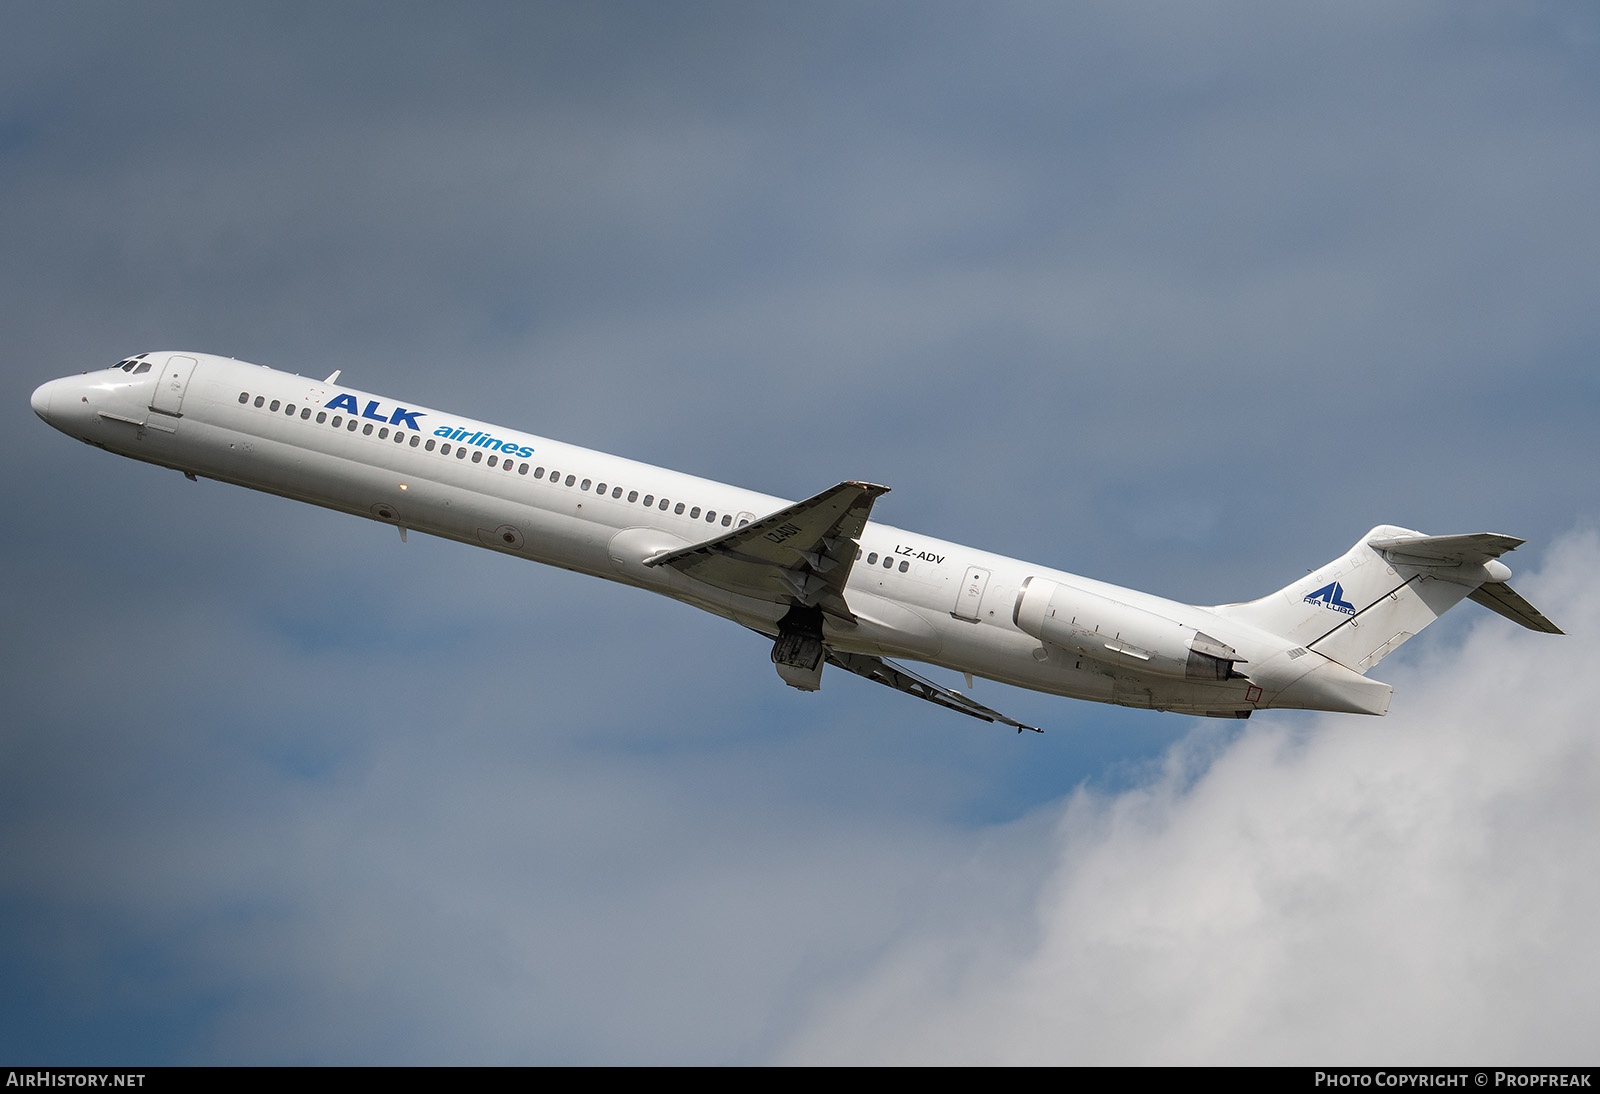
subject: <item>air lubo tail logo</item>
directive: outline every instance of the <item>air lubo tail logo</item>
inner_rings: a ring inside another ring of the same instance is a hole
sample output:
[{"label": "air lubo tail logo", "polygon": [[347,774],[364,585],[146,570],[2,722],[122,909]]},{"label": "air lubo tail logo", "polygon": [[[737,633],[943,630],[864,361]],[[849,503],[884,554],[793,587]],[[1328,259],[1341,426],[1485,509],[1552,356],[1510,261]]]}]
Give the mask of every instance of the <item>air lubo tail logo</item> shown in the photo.
[{"label": "air lubo tail logo", "polygon": [[1305,603],[1317,603],[1342,613],[1351,615],[1355,614],[1354,606],[1343,598],[1343,591],[1341,583],[1335,581],[1308,595],[1303,598]]}]

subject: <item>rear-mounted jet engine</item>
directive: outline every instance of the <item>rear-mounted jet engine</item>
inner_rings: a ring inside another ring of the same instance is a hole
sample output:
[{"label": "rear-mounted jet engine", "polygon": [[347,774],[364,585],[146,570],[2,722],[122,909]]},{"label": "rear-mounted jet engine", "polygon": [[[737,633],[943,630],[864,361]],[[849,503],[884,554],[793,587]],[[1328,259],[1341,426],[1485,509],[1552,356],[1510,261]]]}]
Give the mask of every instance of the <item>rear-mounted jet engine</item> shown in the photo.
[{"label": "rear-mounted jet engine", "polygon": [[1196,629],[1154,613],[1082,589],[1032,577],[1025,579],[1015,604],[1013,618],[1019,628],[1033,637],[1105,664],[1194,681],[1218,681],[1244,677],[1233,668],[1244,661],[1233,648]]}]

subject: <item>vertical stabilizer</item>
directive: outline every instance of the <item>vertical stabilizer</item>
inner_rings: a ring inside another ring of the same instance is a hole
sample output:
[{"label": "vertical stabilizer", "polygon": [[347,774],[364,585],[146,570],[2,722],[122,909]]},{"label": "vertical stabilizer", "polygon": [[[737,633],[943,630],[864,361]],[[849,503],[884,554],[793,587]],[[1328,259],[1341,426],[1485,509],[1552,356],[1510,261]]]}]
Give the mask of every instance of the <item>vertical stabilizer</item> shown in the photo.
[{"label": "vertical stabilizer", "polygon": [[1317,652],[1357,672],[1363,674],[1461,600],[1470,596],[1530,627],[1558,633],[1554,625],[1503,584],[1511,571],[1495,559],[1525,541],[1494,533],[1434,537],[1394,526],[1378,526],[1360,539],[1348,552],[1276,593],[1248,603],[1218,606],[1215,610]]}]

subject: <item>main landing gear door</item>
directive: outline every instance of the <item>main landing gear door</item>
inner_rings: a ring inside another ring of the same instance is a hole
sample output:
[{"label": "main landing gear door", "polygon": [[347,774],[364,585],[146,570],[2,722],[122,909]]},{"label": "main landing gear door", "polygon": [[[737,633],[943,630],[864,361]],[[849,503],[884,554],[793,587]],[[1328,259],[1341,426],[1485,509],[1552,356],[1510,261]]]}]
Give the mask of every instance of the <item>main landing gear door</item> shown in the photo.
[{"label": "main landing gear door", "polygon": [[168,358],[156,379],[150,407],[152,412],[147,421],[147,427],[169,432],[176,432],[177,418],[181,416],[182,404],[188,382],[197,363],[194,358],[174,355]]},{"label": "main landing gear door", "polygon": [[956,605],[951,614],[954,618],[972,622],[979,622],[979,611],[990,576],[990,571],[977,567],[968,567],[962,582]]}]

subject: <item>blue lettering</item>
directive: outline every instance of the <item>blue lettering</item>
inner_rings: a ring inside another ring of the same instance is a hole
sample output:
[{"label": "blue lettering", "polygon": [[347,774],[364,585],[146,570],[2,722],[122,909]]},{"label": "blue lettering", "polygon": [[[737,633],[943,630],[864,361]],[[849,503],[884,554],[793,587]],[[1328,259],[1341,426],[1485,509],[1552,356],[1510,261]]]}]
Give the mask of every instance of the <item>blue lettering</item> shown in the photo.
[{"label": "blue lettering", "polygon": [[379,405],[377,400],[371,400],[367,405],[363,411],[361,416],[375,421],[384,422],[388,422],[387,418],[374,412]]},{"label": "blue lettering", "polygon": [[1341,583],[1334,582],[1303,597],[1305,603],[1321,603],[1325,606],[1346,614],[1355,615],[1354,606],[1343,598],[1344,594]]},{"label": "blue lettering", "polygon": [[454,427],[446,426],[442,426],[434,431],[434,436],[453,439]]},{"label": "blue lettering", "polygon": [[392,413],[388,420],[390,424],[399,425],[403,424],[415,431],[421,431],[415,419],[417,415],[425,412],[409,410],[403,407],[397,407]]},{"label": "blue lettering", "polygon": [[359,412],[359,408],[353,397],[348,392],[337,396],[328,402],[327,409],[332,410],[343,409],[354,415]]}]

